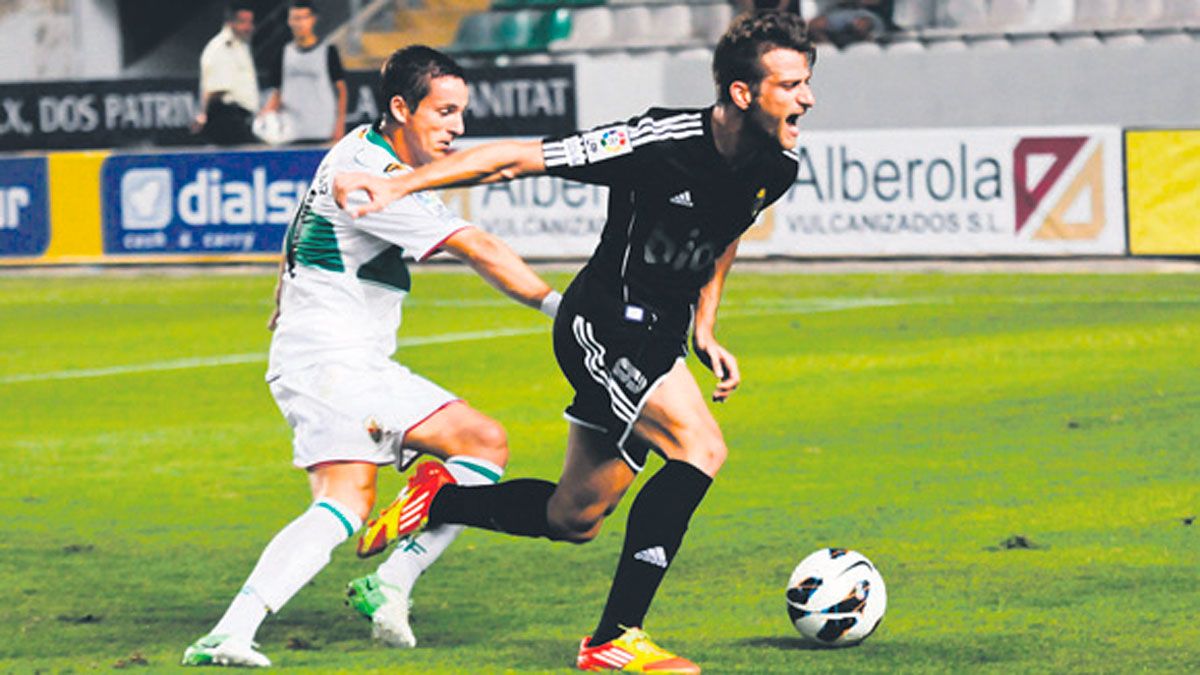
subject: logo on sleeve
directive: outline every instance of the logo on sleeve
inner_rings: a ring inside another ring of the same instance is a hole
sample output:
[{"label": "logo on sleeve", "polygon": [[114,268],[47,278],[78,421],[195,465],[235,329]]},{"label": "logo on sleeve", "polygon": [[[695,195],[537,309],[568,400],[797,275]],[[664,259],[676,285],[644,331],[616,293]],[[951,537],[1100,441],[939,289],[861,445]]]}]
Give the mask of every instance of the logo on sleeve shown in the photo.
[{"label": "logo on sleeve", "polygon": [[421,191],[409,195],[426,208],[434,215],[440,218],[452,218],[453,214],[445,205],[438,195],[432,191]]},{"label": "logo on sleeve", "polygon": [[564,140],[563,144],[567,154],[567,162],[569,166],[576,167],[584,165],[588,162],[588,158],[584,142],[579,136],[573,136]]},{"label": "logo on sleeve", "polygon": [[594,163],[629,153],[633,150],[628,127],[623,125],[604,128],[584,133],[583,141],[588,161]]}]

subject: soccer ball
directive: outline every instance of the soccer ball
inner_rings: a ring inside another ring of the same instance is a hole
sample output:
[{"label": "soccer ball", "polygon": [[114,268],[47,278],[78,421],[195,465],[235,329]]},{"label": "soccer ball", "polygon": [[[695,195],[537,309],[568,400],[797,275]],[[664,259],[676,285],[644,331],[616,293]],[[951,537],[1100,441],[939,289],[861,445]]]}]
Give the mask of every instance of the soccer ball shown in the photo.
[{"label": "soccer ball", "polygon": [[263,113],[254,118],[252,125],[252,132],[262,141],[270,145],[283,145],[291,142],[295,136],[290,116],[282,112],[275,111]]},{"label": "soccer ball", "polygon": [[787,605],[789,618],[807,643],[829,647],[842,647],[856,645],[866,639],[879,625],[886,609],[887,595],[883,579],[872,563],[860,553],[848,549],[827,548],[818,550],[802,560],[792,573],[787,586]]}]

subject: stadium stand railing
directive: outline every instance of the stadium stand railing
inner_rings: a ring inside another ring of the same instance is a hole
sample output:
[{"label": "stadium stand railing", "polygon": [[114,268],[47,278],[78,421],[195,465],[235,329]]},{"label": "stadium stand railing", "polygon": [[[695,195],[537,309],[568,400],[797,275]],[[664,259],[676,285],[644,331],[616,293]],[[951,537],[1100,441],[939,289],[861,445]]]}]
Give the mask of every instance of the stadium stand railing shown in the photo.
[{"label": "stadium stand railing", "polygon": [[[675,52],[711,47],[735,14],[735,4],[722,0],[450,0],[420,4],[409,0],[397,0],[371,20],[362,38],[362,67],[377,66],[396,46],[420,42],[444,48],[463,58],[487,61],[568,61],[593,55],[655,51]],[[850,53],[942,51],[1057,45],[1133,44],[1148,41],[1195,41],[1200,39],[1200,0],[895,0],[891,19],[896,28],[876,41],[855,43],[841,49]],[[835,0],[805,0],[799,4],[809,19],[832,6]]]}]

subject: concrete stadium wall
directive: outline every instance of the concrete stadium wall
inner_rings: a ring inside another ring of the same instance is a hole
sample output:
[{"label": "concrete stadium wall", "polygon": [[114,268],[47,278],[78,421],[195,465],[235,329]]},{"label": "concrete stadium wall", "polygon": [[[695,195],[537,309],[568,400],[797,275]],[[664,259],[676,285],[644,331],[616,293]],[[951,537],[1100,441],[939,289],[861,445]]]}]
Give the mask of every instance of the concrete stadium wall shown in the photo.
[{"label": "concrete stadium wall", "polygon": [[0,81],[23,82],[62,79],[115,77],[120,73],[122,48],[116,0],[70,0],[66,2],[53,2],[49,0],[16,0],[0,18],[0,36],[4,41],[4,48],[0,52]]},{"label": "concrete stadium wall", "polygon": [[[1029,45],[906,53],[821,50],[813,76],[818,105],[802,124],[809,130],[1101,124],[1127,126],[1191,127],[1200,124],[1200,41],[1184,36],[1177,42],[1092,46]],[[706,105],[714,99],[708,52],[697,50],[672,57],[642,56],[583,59],[577,64],[580,126],[591,126],[635,115],[651,105],[685,106]]]}]

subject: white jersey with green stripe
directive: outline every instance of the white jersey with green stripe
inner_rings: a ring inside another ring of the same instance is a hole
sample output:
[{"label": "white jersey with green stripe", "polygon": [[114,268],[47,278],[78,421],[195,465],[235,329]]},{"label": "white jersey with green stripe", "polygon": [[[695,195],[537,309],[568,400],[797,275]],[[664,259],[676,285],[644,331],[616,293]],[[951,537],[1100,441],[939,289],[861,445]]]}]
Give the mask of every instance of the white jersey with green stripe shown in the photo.
[{"label": "white jersey with green stripe", "polygon": [[[361,126],[346,136],[326,154],[304,199],[292,219],[284,241],[285,268],[282,278],[279,319],[271,343],[267,378],[332,360],[365,365],[394,354],[403,300],[411,289],[411,279],[405,257],[421,261],[434,253],[451,235],[470,224],[453,214],[433,192],[408,195],[376,213],[354,219],[334,202],[332,184],[336,174],[348,172],[364,172],[384,176],[410,170],[396,155],[385,139],[371,126]],[[350,195],[348,208],[366,203],[364,191]]]}]

